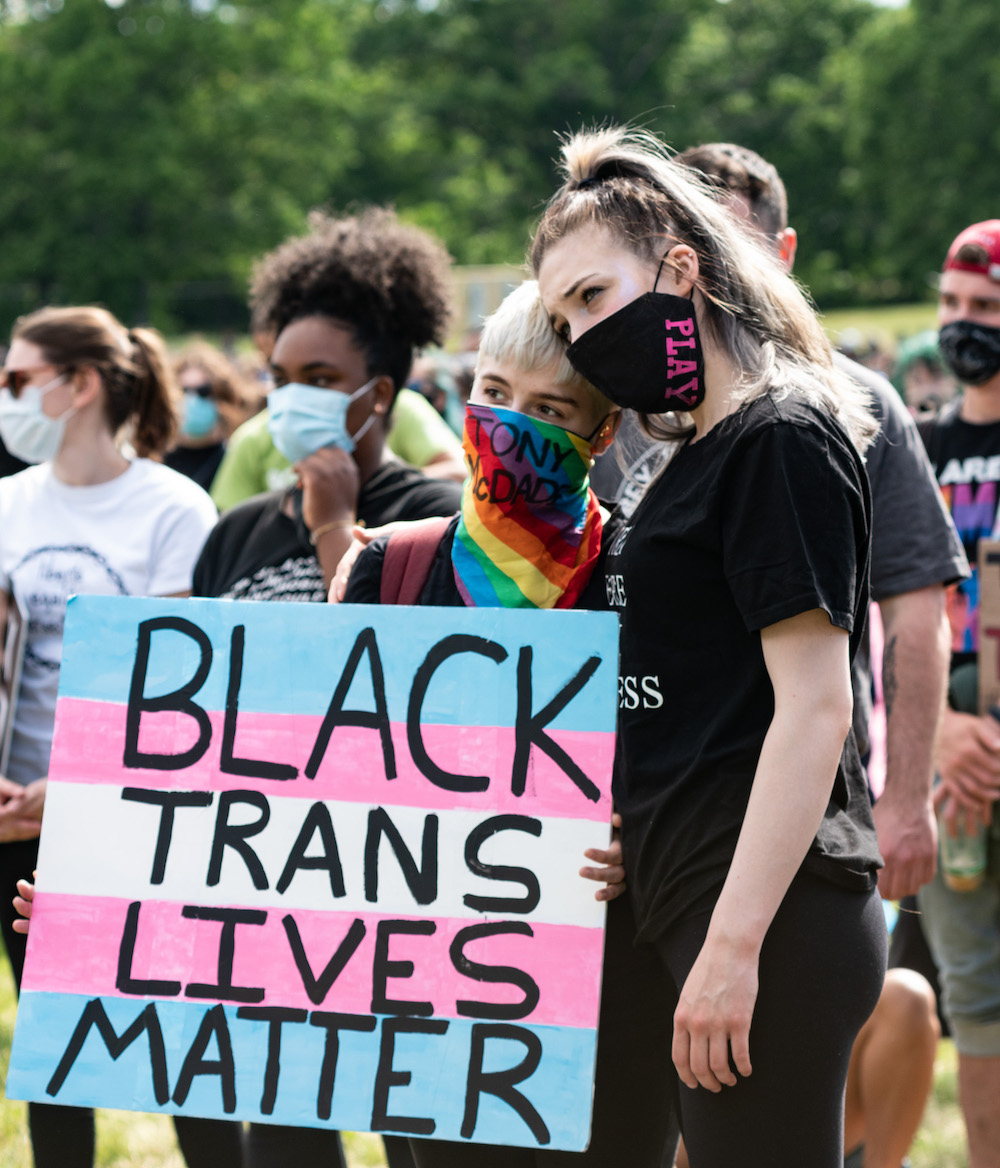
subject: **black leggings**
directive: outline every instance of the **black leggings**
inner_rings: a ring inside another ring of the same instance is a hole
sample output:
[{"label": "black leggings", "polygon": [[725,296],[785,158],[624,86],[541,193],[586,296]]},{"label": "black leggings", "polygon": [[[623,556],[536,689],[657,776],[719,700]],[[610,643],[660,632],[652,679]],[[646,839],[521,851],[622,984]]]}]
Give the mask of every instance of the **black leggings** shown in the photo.
[{"label": "black leggings", "polygon": [[588,1151],[576,1153],[419,1139],[409,1141],[417,1168],[607,1168],[618,1164],[632,1168],[659,1168],[667,1155],[672,1165],[678,1129],[671,1104],[673,1072],[670,1062],[671,1020],[663,990],[663,973],[652,947],[634,945],[635,931],[628,894],[609,904],[605,945],[592,1131]]},{"label": "black leggings", "polygon": [[[715,1094],[703,1088],[689,1089],[675,1080],[682,1128],[691,1168],[716,1168],[725,1164],[746,1168],[843,1168],[844,1097],[849,1059],[855,1037],[877,1003],[885,973],[887,940],[880,898],[876,891],[860,895],[801,872],[794,880],[767,933],[759,963],[759,989],[750,1036],[751,1076]],[[676,1006],[677,994],[702,947],[710,918],[707,913],[683,921],[657,942],[656,948],[667,971],[671,1014]]]}]

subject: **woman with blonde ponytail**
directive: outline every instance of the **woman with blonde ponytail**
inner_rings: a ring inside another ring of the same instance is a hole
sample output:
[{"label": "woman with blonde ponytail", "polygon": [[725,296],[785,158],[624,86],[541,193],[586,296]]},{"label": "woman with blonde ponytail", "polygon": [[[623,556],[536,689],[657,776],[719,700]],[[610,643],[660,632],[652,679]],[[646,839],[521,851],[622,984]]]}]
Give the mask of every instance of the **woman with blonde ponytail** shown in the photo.
[{"label": "woman with blonde ponytail", "polygon": [[[150,459],[165,449],[174,435],[176,390],[160,335],[150,329],[129,330],[101,307],[45,308],[16,322],[0,388],[0,436],[9,451],[33,466],[0,481],[0,639],[13,601],[29,625],[7,774],[0,776],[0,926],[18,985],[24,960],[24,937],[13,931],[15,882],[34,870],[44,800],[59,671],[66,600],[75,593],[158,596],[189,594],[195,560],[217,514],[206,493],[183,476]],[[94,1143],[92,1111],[31,1103],[29,1113],[36,1168],[91,1168]],[[123,439],[136,456],[124,454]]]},{"label": "woman with blonde ponytail", "polygon": [[606,594],[621,618],[621,696],[615,797],[639,939],[655,948],[673,1021],[672,1048],[661,1053],[676,1067],[681,1124],[692,1168],[838,1168],[842,1163],[843,1100],[851,1042],[878,999],[885,963],[885,929],[875,883],[880,862],[863,770],[852,735],[850,665],[866,612],[870,500],[862,453],[876,430],[861,389],[836,372],[819,322],[796,284],[703,184],[650,135],[613,128],[575,135],[562,150],[566,180],[542,216],[531,254],[544,305],[575,369],[615,403],[636,410],[650,435],[675,441],[676,450],[604,555]]}]

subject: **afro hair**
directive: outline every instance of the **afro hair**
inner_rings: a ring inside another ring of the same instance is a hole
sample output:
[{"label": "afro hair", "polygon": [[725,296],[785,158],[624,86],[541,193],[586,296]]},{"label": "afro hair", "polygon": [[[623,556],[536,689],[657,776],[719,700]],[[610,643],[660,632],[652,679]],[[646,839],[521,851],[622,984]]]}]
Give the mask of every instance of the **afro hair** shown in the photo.
[{"label": "afro hair", "polygon": [[392,210],[370,207],[356,215],[337,219],[319,211],[310,214],[308,235],[288,240],[256,263],[251,280],[250,305],[255,327],[277,335],[291,322],[309,316],[326,316],[348,326],[366,357],[369,375],[389,374],[397,389],[406,382],[415,349],[442,342],[449,314],[448,275],[451,260],[443,246],[423,230],[400,223]]}]

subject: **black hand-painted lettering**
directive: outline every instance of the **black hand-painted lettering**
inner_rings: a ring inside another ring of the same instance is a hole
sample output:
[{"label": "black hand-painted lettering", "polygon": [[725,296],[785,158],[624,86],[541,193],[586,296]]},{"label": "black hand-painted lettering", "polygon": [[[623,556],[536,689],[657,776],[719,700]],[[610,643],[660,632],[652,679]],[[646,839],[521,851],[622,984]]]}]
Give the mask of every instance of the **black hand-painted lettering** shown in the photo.
[{"label": "black hand-painted lettering", "polygon": [[429,1016],[433,1014],[433,1004],[429,1001],[418,1001],[389,999],[385,996],[387,979],[406,979],[412,977],[415,968],[413,962],[406,960],[389,961],[389,943],[393,935],[431,936],[437,931],[435,921],[391,920],[380,920],[377,927],[372,976],[373,994],[371,1006],[372,1013],[377,1015],[388,1014],[412,1016]]},{"label": "black hand-painted lettering", "polygon": [[437,898],[439,816],[430,814],[425,816],[421,850],[421,863],[419,868],[398,829],[383,808],[374,808],[369,813],[364,859],[365,900],[375,903],[378,897],[378,869],[381,839],[384,835],[388,839],[410,891],[418,905],[429,905]]},{"label": "black hand-painted lettering", "polygon": [[483,843],[499,831],[518,830],[540,838],[542,827],[539,819],[514,814],[506,814],[490,818],[477,825],[467,837],[465,847],[465,862],[471,872],[490,880],[518,882],[526,888],[525,897],[491,897],[469,894],[462,896],[466,906],[483,913],[531,913],[540,901],[540,886],[536,874],[527,868],[488,864],[479,859],[479,850]]},{"label": "black hand-painted lettering", "polygon": [[537,447],[534,440],[536,436],[526,429],[521,434],[518,447],[517,461],[523,461],[526,457],[537,468],[543,468],[552,445],[548,438],[543,439],[541,447]]},{"label": "black hand-painted lettering", "polygon": [[233,628],[231,636],[230,663],[220,761],[220,769],[223,773],[263,779],[283,781],[295,779],[298,775],[298,769],[294,765],[263,760],[235,757],[234,750],[238,716],[239,693],[241,687],[245,641],[245,626],[239,624]]},{"label": "black hand-painted lettering", "polygon": [[[217,885],[221,877],[221,866],[225,848],[230,847],[242,857],[256,889],[260,890],[269,888],[267,877],[259,858],[246,840],[264,830],[270,818],[270,809],[266,798],[262,793],[254,791],[223,791],[220,797],[206,881],[209,887]],[[245,824],[230,824],[228,820],[230,809],[236,804],[247,804],[258,809],[259,819]]]},{"label": "black hand-painted lettering", "polygon": [[99,997],[87,1002],[64,1054],[46,1088],[47,1094],[54,1097],[58,1094],[83,1046],[92,1027],[96,1028],[112,1059],[116,1060],[145,1030],[150,1048],[150,1065],[154,1096],[159,1105],[167,1104],[170,1097],[164,1041],[155,1003],[148,1004],[120,1037],[116,1032]]},{"label": "black hand-painted lettering", "polygon": [[[538,1067],[542,1052],[542,1042],[535,1033],[524,1028],[503,1023],[475,1023],[472,1028],[470,1059],[467,1084],[465,1110],[460,1132],[462,1138],[469,1139],[473,1136],[478,1116],[479,1099],[482,1094],[491,1094],[507,1103],[525,1123],[540,1146],[548,1144],[551,1138],[549,1131],[541,1116],[525,1095],[515,1089],[515,1085],[530,1077]],[[525,1058],[513,1068],[485,1073],[483,1067],[486,1042],[491,1038],[518,1041],[526,1048]]]},{"label": "black hand-painted lettering", "polygon": [[421,730],[422,708],[431,679],[440,665],[451,656],[461,653],[477,653],[499,664],[507,658],[507,651],[499,644],[480,637],[464,634],[455,634],[446,637],[432,647],[415,674],[409,700],[407,722],[407,737],[411,757],[422,774],[438,787],[455,792],[486,791],[489,785],[489,776],[474,776],[454,774],[443,769],[430,759],[423,741]]},{"label": "black hand-painted lettering", "polygon": [[[192,765],[204,755],[210,744],[212,731],[208,713],[190,699],[201,689],[208,677],[212,661],[212,645],[206,633],[191,621],[179,617],[167,616],[141,621],[138,628],[137,650],[130,683],[127,707],[123,765],[128,768],[147,768],[157,770],[180,770]],[[144,694],[152,634],[160,630],[173,630],[189,637],[198,645],[201,656],[195,673],[189,681],[169,694],[148,698]],[[137,748],[142,714],[173,710],[191,717],[199,728],[198,740],[187,750],[173,755],[142,752]]]},{"label": "black hand-painted lettering", "polygon": [[121,993],[159,997],[167,997],[179,995],[181,988],[180,982],[149,979],[132,979],[131,971],[137,934],[141,902],[137,901],[131,903],[128,908],[120,946],[116,982],[116,987]]},{"label": "black hand-painted lettering", "polygon": [[217,983],[190,983],[185,987],[184,996],[191,998],[205,998],[252,1003],[262,1001],[265,995],[264,987],[233,986],[232,980],[235,946],[235,931],[238,924],[263,926],[267,918],[267,911],[233,908],[187,905],[182,907],[183,918],[221,923],[217,968],[218,978]]},{"label": "black hand-painted lettering", "polygon": [[[278,893],[283,894],[288,888],[297,870],[324,870],[328,872],[332,897],[339,898],[346,895],[344,878],[334,829],[329,810],[325,804],[318,802],[311,805],[276,885]],[[315,833],[318,833],[324,852],[317,856],[307,856],[306,854]]]},{"label": "black hand-painted lettering", "polygon": [[378,1020],[374,1017],[315,1011],[309,1015],[309,1024],[326,1030],[323,1060],[321,1066],[317,1099],[317,1118],[324,1121],[330,1119],[332,1108],[332,1101],[339,1050],[339,1030],[349,1030],[360,1032],[371,1032],[375,1030]]},{"label": "black hand-painted lettering", "polygon": [[[195,1076],[218,1075],[224,1113],[231,1114],[236,1108],[235,1068],[231,1039],[224,1009],[220,1004],[206,1011],[193,1042],[184,1060],[173,1095],[173,1101],[181,1107],[186,1100]],[[204,1057],[213,1035],[220,1055],[217,1060],[209,1060]]]},{"label": "black hand-painted lettering", "polygon": [[404,1116],[389,1116],[388,1111],[388,1098],[390,1089],[395,1086],[408,1086],[413,1074],[409,1071],[398,1071],[393,1068],[394,1047],[396,1035],[400,1033],[418,1033],[443,1035],[448,1030],[449,1022],[444,1020],[403,1017],[385,1017],[382,1022],[380,1052],[373,1094],[373,1108],[370,1127],[371,1131],[394,1131],[417,1135],[431,1135],[437,1126],[432,1118]]},{"label": "black hand-painted lettering", "polygon": [[273,1115],[280,1073],[281,1027],[284,1023],[303,1024],[309,1016],[306,1010],[278,1007],[240,1007],[237,1011],[237,1018],[268,1023],[268,1047],[260,1109],[262,1115]]},{"label": "black hand-painted lettering", "polygon": [[472,925],[461,929],[456,935],[449,949],[451,961],[458,972],[472,980],[485,983],[508,983],[516,986],[525,994],[521,1003],[489,1003],[458,999],[456,1006],[459,1014],[470,1017],[508,1021],[524,1018],[530,1015],[538,1005],[540,994],[538,985],[525,971],[509,966],[490,966],[472,961],[464,952],[465,945],[482,938],[505,934],[515,934],[533,937],[533,929],[525,922],[495,922]]},{"label": "black hand-painted lettering", "polygon": [[308,997],[313,1004],[318,1005],[322,1003],[334,982],[358,948],[366,933],[366,926],[362,920],[355,919],[320,975],[316,977],[308,960],[294,916],[290,914],[281,919],[285,930],[296,966]]},{"label": "black hand-painted lettering", "polygon": [[[333,695],[305,769],[308,778],[315,779],[335,727],[347,725],[379,730],[386,780],[396,779],[397,774],[385,688],[384,673],[374,630],[367,627],[358,634]],[[344,710],[343,705],[349,691],[363,654],[367,654],[375,705],[375,711]]]},{"label": "black hand-painted lettering", "polygon": [[517,709],[515,727],[515,748],[511,783],[513,795],[520,796],[524,794],[532,745],[536,746],[551,758],[569,777],[589,800],[596,802],[600,799],[600,790],[568,754],[544,732],[543,727],[553,720],[584,687],[602,662],[599,656],[591,657],[553,699],[536,714],[532,715],[532,648],[524,645],[520,651],[517,668]]},{"label": "black hand-painted lettering", "polygon": [[123,788],[121,796],[123,800],[153,805],[161,808],[160,821],[150,880],[151,884],[161,884],[164,879],[174,823],[174,814],[177,807],[206,807],[211,805],[214,795],[210,792],[193,792],[150,790],[135,788]]}]

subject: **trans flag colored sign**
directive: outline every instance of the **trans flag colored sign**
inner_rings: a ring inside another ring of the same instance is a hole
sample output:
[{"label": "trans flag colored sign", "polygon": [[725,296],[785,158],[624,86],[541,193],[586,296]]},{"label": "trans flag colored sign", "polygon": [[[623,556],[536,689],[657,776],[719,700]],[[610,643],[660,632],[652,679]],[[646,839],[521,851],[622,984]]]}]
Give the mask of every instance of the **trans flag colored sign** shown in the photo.
[{"label": "trans flag colored sign", "polygon": [[35,905],[7,1087],[12,1098],[581,1151],[588,1143],[600,989],[604,910],[578,872],[585,850],[608,840],[617,679],[617,617],[598,613],[236,603],[227,601],[77,597],[69,603]]}]

